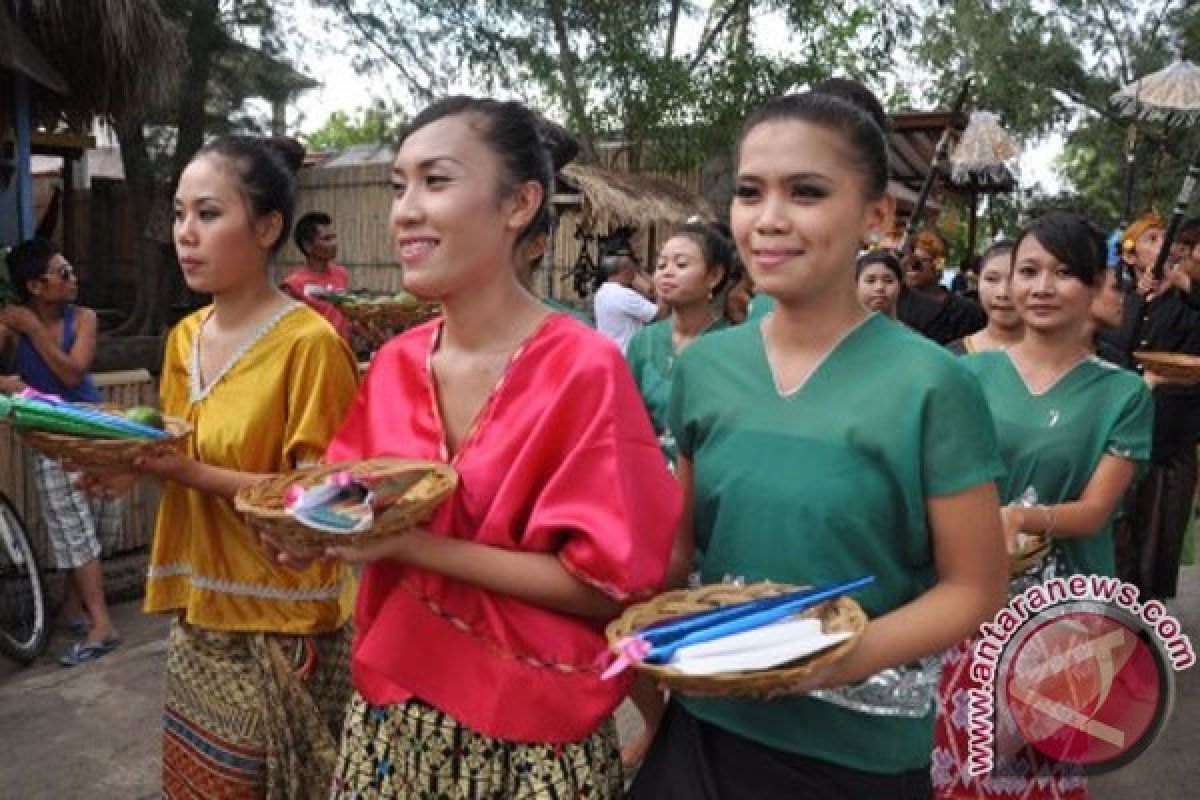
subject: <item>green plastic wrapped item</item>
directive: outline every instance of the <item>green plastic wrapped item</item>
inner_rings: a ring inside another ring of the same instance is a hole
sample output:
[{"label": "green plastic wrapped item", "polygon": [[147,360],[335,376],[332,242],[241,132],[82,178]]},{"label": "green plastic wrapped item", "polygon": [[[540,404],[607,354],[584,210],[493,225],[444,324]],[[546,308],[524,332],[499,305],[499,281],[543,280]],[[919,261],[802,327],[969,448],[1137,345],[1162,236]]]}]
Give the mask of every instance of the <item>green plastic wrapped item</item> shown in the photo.
[{"label": "green plastic wrapped item", "polygon": [[166,438],[164,432],[130,421],[118,416],[83,407],[16,396],[0,396],[0,418],[10,422],[19,429],[39,431],[94,438],[148,440]]}]

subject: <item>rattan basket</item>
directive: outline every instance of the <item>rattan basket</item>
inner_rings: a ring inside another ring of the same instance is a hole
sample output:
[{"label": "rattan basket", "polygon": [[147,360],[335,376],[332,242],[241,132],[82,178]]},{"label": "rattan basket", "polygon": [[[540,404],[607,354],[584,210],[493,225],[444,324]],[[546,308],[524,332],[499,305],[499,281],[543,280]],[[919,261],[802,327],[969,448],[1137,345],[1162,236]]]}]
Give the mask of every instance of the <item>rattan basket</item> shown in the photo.
[{"label": "rattan basket", "polygon": [[[334,464],[299,470],[272,477],[260,483],[239,490],[235,497],[235,508],[248,517],[255,529],[284,543],[303,548],[322,548],[332,546],[359,545],[386,536],[405,533],[426,520],[434,510],[457,486],[457,473],[449,466],[440,462],[393,458],[379,458],[363,461]],[[307,487],[322,482],[328,475],[346,470],[357,477],[391,477],[414,471],[425,473],[396,503],[377,515],[371,529],[357,533],[333,534],[309,528],[288,514],[285,508],[285,495],[292,484]]]},{"label": "rattan basket", "polygon": [[[66,462],[71,466],[99,468],[132,467],[137,458],[169,451],[182,451],[192,431],[192,426],[182,419],[164,416],[164,427],[170,438],[156,440],[113,438],[98,438],[25,429],[19,432],[27,444],[50,458]],[[94,408],[111,413],[121,413],[124,409],[114,404],[98,404]]]},{"label": "rattan basket", "polygon": [[1133,356],[1145,369],[1159,375],[1168,382],[1185,383],[1194,383],[1200,380],[1200,357],[1181,353],[1138,351]]},{"label": "rattan basket", "polygon": [[[841,597],[826,602],[804,615],[821,617],[824,633],[852,632],[852,637],[829,649],[787,666],[765,670],[704,675],[684,674],[666,665],[640,663],[635,667],[661,685],[686,693],[713,696],[765,696],[784,691],[809,678],[828,665],[842,659],[855,647],[867,624],[866,614],[854,599]],[[606,628],[606,635],[611,649],[617,654],[619,643],[637,630],[666,619],[751,600],[774,596],[798,588],[790,585],[765,582],[746,585],[728,584],[713,584],[696,589],[671,591],[629,608]]]},{"label": "rattan basket", "polygon": [[440,307],[435,303],[420,303],[416,305],[397,301],[371,300],[356,303],[340,305],[339,310],[348,318],[360,324],[401,329],[411,327],[431,319],[440,313]]}]

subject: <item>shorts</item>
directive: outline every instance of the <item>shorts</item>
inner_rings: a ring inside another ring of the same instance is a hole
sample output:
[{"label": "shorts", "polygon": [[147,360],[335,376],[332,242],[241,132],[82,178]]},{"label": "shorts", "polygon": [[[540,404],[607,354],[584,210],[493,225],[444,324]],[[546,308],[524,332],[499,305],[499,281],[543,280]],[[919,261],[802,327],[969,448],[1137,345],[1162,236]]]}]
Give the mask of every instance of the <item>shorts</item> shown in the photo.
[{"label": "shorts", "polygon": [[77,475],[66,473],[56,461],[35,453],[36,482],[51,552],[51,567],[59,570],[79,568],[100,557],[102,551],[101,538],[115,532],[121,521],[121,503],[117,501],[90,498],[72,484]]}]

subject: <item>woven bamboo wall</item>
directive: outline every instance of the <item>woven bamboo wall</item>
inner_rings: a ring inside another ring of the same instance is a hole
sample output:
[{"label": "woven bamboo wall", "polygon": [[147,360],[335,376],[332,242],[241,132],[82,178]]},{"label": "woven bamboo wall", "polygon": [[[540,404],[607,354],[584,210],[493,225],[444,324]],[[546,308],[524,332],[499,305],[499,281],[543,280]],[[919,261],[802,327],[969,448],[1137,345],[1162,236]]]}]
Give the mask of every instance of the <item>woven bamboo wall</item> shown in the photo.
[{"label": "woven bamboo wall", "polygon": [[[32,454],[10,425],[0,426],[0,490],[6,494],[26,523],[34,547],[44,565],[48,563],[48,545],[45,525],[33,477]],[[140,482],[123,502],[122,523],[112,537],[102,542],[104,557],[148,546],[151,540],[157,507],[157,493],[151,482]],[[157,405],[157,395],[151,376],[145,369],[129,371],[98,373],[93,376],[104,401],[125,405]]]},{"label": "woven bamboo wall", "polygon": [[[392,195],[390,163],[379,163],[355,166],[306,169],[299,174],[296,218],[313,209],[331,214],[338,237],[338,262],[350,270],[352,287],[389,291],[401,289],[401,272],[394,256],[388,224]],[[584,305],[574,293],[571,272],[579,256],[581,244],[574,236],[582,217],[578,207],[560,207],[552,253],[554,266],[552,296]],[[659,245],[670,226],[649,224],[644,226],[634,240],[635,251],[643,264],[653,263]],[[290,241],[281,255],[278,278],[303,263],[303,256]],[[672,181],[694,192],[698,190],[702,175],[698,169],[688,174],[649,173]],[[608,214],[599,214],[593,233],[606,234],[615,224]],[[535,287],[539,293],[547,292],[544,273],[535,277]],[[589,251],[595,260],[596,244],[592,240]]]}]

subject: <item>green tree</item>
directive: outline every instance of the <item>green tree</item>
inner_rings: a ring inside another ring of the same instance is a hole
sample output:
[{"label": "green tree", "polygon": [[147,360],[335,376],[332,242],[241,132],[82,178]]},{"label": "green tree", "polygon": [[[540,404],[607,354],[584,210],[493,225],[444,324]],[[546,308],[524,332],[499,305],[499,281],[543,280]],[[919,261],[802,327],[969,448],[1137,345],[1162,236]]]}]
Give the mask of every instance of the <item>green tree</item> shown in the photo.
[{"label": "green tree", "polygon": [[[998,112],[1007,128],[1027,144],[1052,131],[1068,131],[1059,167],[1071,185],[1063,194],[1047,198],[1039,194],[1018,205],[1027,210],[1073,201],[1092,213],[1102,225],[1115,224],[1120,215],[1124,143],[1129,124],[1108,101],[1112,94],[1131,80],[1166,66],[1173,58],[1200,56],[1200,5],[1182,0],[1064,0],[1051,6],[1032,0],[954,0],[927,7],[913,47],[920,63],[931,73],[934,98],[946,103],[967,75],[974,76],[973,106]],[[1169,203],[1196,142],[1195,135],[1147,123],[1139,125],[1134,212]]]},{"label": "green tree", "polygon": [[398,111],[381,105],[370,109],[360,110],[353,117],[345,111],[336,111],[330,114],[323,125],[314,131],[300,138],[310,151],[340,150],[352,145],[383,143],[395,141],[405,121],[404,115]]},{"label": "green tree", "polygon": [[[849,1],[832,5],[812,0],[717,0],[705,7],[683,0],[618,0],[602,3],[585,0],[484,0],[474,3],[444,3],[426,0],[318,0],[334,9],[360,45],[354,55],[363,68],[386,67],[399,78],[397,88],[410,99],[423,101],[465,83],[484,91],[515,95],[558,114],[580,137],[584,159],[595,160],[599,141],[618,139],[628,143],[629,165],[683,168],[702,163],[715,152],[725,152],[748,108],[792,86],[809,83],[835,72],[870,78],[884,70],[897,36],[905,31],[909,17],[904,3]],[[762,20],[787,28],[787,53],[772,52],[760,41]]]}]

